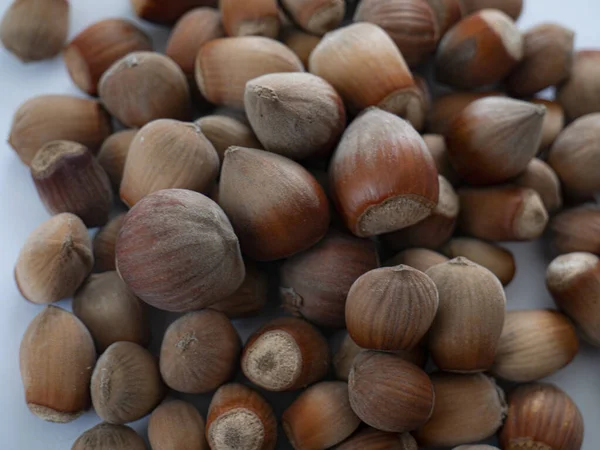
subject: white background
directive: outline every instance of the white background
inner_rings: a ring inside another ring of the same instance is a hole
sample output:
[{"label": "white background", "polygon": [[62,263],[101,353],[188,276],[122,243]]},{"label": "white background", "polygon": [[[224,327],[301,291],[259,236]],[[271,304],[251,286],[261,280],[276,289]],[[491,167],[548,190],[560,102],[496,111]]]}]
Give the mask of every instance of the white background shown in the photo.
[{"label": "white background", "polygon": [[[49,216],[39,201],[28,170],[20,161],[6,142],[13,113],[23,101],[35,95],[51,93],[82,95],[72,84],[61,59],[24,65],[2,48],[0,53],[0,187],[0,303],[2,307],[0,315],[0,447],[4,450],[68,450],[78,435],[99,421],[92,411],[72,423],[64,425],[47,423],[33,416],[26,407],[18,367],[18,351],[21,338],[28,324],[41,308],[22,299],[16,288],[13,278],[13,269],[19,250],[29,233]],[[584,450],[598,450],[600,438],[600,351],[583,344],[580,353],[572,364],[549,379],[567,391],[577,403],[583,414],[586,426]],[[576,44],[578,48],[600,47],[600,2],[587,0],[528,0],[519,24],[524,28],[546,21],[557,21],[577,31]],[[544,286],[544,270],[551,257],[545,253],[542,241],[529,244],[510,244],[506,246],[516,253],[518,268],[517,277],[507,289],[508,307],[512,309],[553,307],[553,303]],[[70,37],[100,19],[111,17],[126,17],[134,19],[127,0],[72,0]],[[140,24],[151,34],[158,49],[163,49],[168,30],[147,24]],[[240,324],[243,339],[257,324],[247,322]],[[199,397],[194,400],[205,416],[208,397]],[[142,420],[132,425],[145,436],[146,421]],[[10,0],[0,0],[0,15],[9,6]],[[276,410],[280,414],[286,403],[277,401]],[[164,327],[167,319],[157,318],[160,328]],[[160,340],[160,331],[154,335],[154,347]],[[70,303],[64,300],[60,305],[68,308]],[[287,448],[281,439],[278,448]]]}]

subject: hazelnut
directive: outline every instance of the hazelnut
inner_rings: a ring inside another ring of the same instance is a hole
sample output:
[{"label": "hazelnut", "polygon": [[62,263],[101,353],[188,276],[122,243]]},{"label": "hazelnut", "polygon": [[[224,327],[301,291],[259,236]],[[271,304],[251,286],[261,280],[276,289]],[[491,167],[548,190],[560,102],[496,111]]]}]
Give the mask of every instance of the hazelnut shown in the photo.
[{"label": "hazelnut", "polygon": [[237,238],[225,214],[216,203],[201,194],[181,189],[169,189],[156,192],[145,197],[132,208],[125,218],[116,245],[116,264],[120,275],[136,296],[155,307],[171,311],[186,311],[208,307],[235,292],[243,281],[245,272]]},{"label": "hazelnut", "polygon": [[28,237],[19,254],[15,267],[14,274],[18,289],[27,300],[37,304],[47,304],[72,296],[91,271],[94,260],[92,252],[92,245],[86,227],[78,217],[69,213],[62,213],[51,218],[36,228]]},{"label": "hazelnut", "polygon": [[437,169],[440,176],[444,177],[452,186],[456,186],[459,182],[460,178],[450,161],[448,154],[448,150],[444,136],[439,134],[424,134],[422,137],[426,145],[434,160]]},{"label": "hazelnut", "polygon": [[566,210],[555,216],[552,220],[550,226],[553,237],[552,241],[554,249],[561,254],[575,252],[587,252],[600,254],[600,209],[593,205],[587,205],[580,207]]},{"label": "hazelnut", "polygon": [[434,390],[430,379],[423,370],[395,355],[391,354],[372,351],[363,351],[355,359],[348,379],[350,404],[352,408],[359,418],[368,425],[383,431],[398,433],[416,429],[425,423],[432,414],[434,401]]},{"label": "hazelnut", "polygon": [[40,198],[48,211],[52,214],[57,214],[65,212],[73,213],[82,219],[86,226],[91,227],[101,226],[107,223],[112,206],[113,198],[111,184],[107,174],[94,157],[92,153],[84,146],[75,142],[67,141],[52,141],[43,146],[37,153],[31,163],[31,175]]},{"label": "hazelnut", "polygon": [[551,214],[560,210],[562,206],[562,197],[560,180],[554,170],[546,163],[537,158],[533,158],[530,162],[524,172],[512,181],[519,186],[533,189],[538,193],[547,211]]},{"label": "hazelnut", "polygon": [[268,273],[251,260],[245,260],[245,267],[246,272],[244,280],[240,287],[232,294],[213,305],[210,308],[221,312],[231,319],[249,317],[257,315],[265,306],[267,302],[268,292]]},{"label": "hazelnut", "polygon": [[448,261],[449,259],[445,256],[432,250],[420,248],[414,248],[412,249],[408,249],[401,252],[384,262],[384,266],[388,267],[400,265],[407,265],[423,272],[424,272],[434,265],[440,264]]},{"label": "hazelnut", "polygon": [[546,278],[546,284],[558,307],[574,321],[585,340],[596,346],[600,346],[600,259],[591,253],[577,252],[560,256],[553,260],[547,269]]},{"label": "hazelnut", "polygon": [[349,291],[346,306],[346,324],[348,331],[354,342],[363,348],[386,351],[411,350],[421,341],[433,322],[438,308],[438,293],[434,282],[422,272],[408,266],[389,267],[371,270],[356,280]]},{"label": "hazelnut", "polygon": [[175,1],[171,0],[130,0],[131,3],[137,16],[145,20],[161,24],[170,25],[174,23],[187,12],[198,7],[217,7],[218,0],[179,0]]},{"label": "hazelnut", "polygon": [[542,136],[540,144],[540,151],[547,149],[551,146],[563,130],[565,126],[565,114],[563,108],[556,102],[543,99],[530,99],[532,103],[544,106],[546,110],[542,127]]},{"label": "hazelnut", "polygon": [[322,35],[338,27],[344,18],[346,7],[344,0],[282,0],[280,3],[283,9],[295,24],[312,34]]},{"label": "hazelnut", "polygon": [[429,5],[432,9],[436,17],[440,37],[446,34],[448,30],[458,22],[460,21],[463,15],[461,0],[426,0]]},{"label": "hazelnut", "polygon": [[278,36],[280,27],[280,20],[277,0],[255,0],[251,1],[239,0],[219,0],[219,6],[224,28],[228,36],[262,36],[275,39]]},{"label": "hazelnut", "polygon": [[270,405],[259,393],[241,384],[232,383],[223,386],[217,390],[210,404],[207,418],[206,437],[212,450],[227,450],[239,448],[250,450],[275,450],[277,438],[277,420]]},{"label": "hazelnut", "polygon": [[126,214],[122,213],[112,219],[103,227],[96,234],[93,241],[93,253],[95,261],[94,269],[99,272],[104,272],[116,270],[115,257],[115,250],[117,238],[125,218]]},{"label": "hazelnut", "polygon": [[594,50],[582,50],[575,53],[573,64],[569,77],[564,83],[557,88],[556,99],[564,109],[568,118],[574,120],[584,115],[593,113],[600,112],[600,51]]},{"label": "hazelnut", "polygon": [[221,313],[210,309],[197,312],[191,312],[181,317],[171,324],[165,333],[160,352],[160,370],[164,381],[170,388],[180,392],[197,394],[212,391],[230,379],[235,372],[241,347],[240,339],[235,329],[227,317]]},{"label": "hazelnut", "polygon": [[29,99],[18,108],[13,117],[9,139],[9,144],[17,153],[19,157],[26,165],[30,165],[32,160],[40,148],[48,142],[59,140],[65,140],[77,142],[87,147],[94,153],[99,149],[103,141],[110,135],[112,127],[110,117],[98,101],[61,95],[43,95]]},{"label": "hazelnut", "polygon": [[502,448],[550,448],[554,450],[581,450],[584,434],[584,425],[582,416],[577,406],[569,396],[556,386],[546,383],[533,383],[518,387],[508,395],[508,412],[504,427],[499,435],[500,444]]},{"label": "hazelnut", "polygon": [[63,56],[66,67],[74,83],[83,91],[91,95],[96,95],[100,78],[114,63],[132,52],[152,50],[152,43],[149,36],[129,21],[120,19],[107,19],[98,22],[86,28],[73,38],[64,51]]},{"label": "hazelnut", "polygon": [[416,442],[409,432],[400,434],[385,432],[368,427],[363,429],[346,440],[336,447],[336,450],[359,450],[370,449],[375,450],[379,449],[384,450],[419,450]]},{"label": "hazelnut", "polygon": [[83,433],[74,443],[71,450],[113,450],[117,444],[119,450],[146,450],[147,448],[143,439],[132,429],[123,425],[117,425],[103,422],[97,425]]},{"label": "hazelnut", "polygon": [[313,157],[327,157],[334,149],[346,126],[346,115],[342,100],[333,87],[323,79],[308,73],[281,73],[264,75],[249,81],[246,85],[244,101],[246,112],[251,125],[258,138],[266,150],[297,160]]},{"label": "hazelnut", "polygon": [[164,389],[156,361],[150,352],[137,344],[130,342],[117,342],[109,346],[100,357],[92,374],[91,387],[92,403],[97,414],[107,422],[115,424],[122,424],[135,421],[147,415],[159,404],[163,397]]},{"label": "hazelnut", "polygon": [[519,30],[509,16],[499,10],[491,9],[484,9],[466,17],[459,22],[444,35],[440,42],[435,61],[436,80],[460,89],[473,89],[501,81],[523,59],[523,39]]},{"label": "hazelnut", "polygon": [[286,260],[280,271],[280,293],[284,307],[289,311],[321,326],[338,327],[345,327],[345,308],[347,295],[352,285],[361,275],[379,266],[377,251],[373,242],[336,231],[331,231],[317,245]]},{"label": "hazelnut", "polygon": [[138,131],[137,129],[118,131],[111,135],[104,141],[97,156],[97,160],[107,174],[113,186],[117,188],[121,185],[126,159],[130,146]]},{"label": "hazelnut", "polygon": [[187,81],[183,72],[175,62],[166,56],[157,53],[140,51],[131,53],[115,62],[109,69],[105,71],[100,80],[98,90],[101,100],[111,114],[128,127],[140,127],[154,120],[161,118],[169,118],[181,120],[186,120],[190,114],[190,95]]},{"label": "hazelnut", "polygon": [[517,20],[521,14],[523,7],[524,0],[459,0],[461,3],[465,14],[470,14],[477,11],[490,8],[502,11],[514,20]]},{"label": "hazelnut", "polygon": [[261,143],[259,142],[250,126],[240,120],[230,116],[214,114],[202,117],[195,122],[200,128],[205,137],[212,143],[222,163],[226,150],[230,147],[242,147],[262,149]]},{"label": "hazelnut", "polygon": [[12,53],[24,63],[52,58],[60,53],[65,43],[69,29],[69,3],[65,0],[14,0],[6,10],[0,24],[0,40],[5,48]]},{"label": "hazelnut", "polygon": [[196,81],[202,93],[210,102],[235,108],[243,108],[245,87],[247,82],[262,75],[283,72],[303,72],[303,65],[294,53],[284,45],[272,39],[256,36],[243,36],[245,37],[225,38],[212,40],[201,48],[197,56],[195,73]]},{"label": "hazelnut", "polygon": [[461,188],[458,192],[460,200],[459,229],[466,234],[481,239],[495,241],[523,241],[536,239],[543,233],[548,222],[548,214],[538,193],[532,189],[507,185],[498,187],[478,188]]},{"label": "hazelnut", "polygon": [[219,184],[219,203],[229,218],[239,238],[242,251],[253,259],[260,261],[269,261],[285,258],[307,249],[317,243],[325,234],[329,225],[330,217],[328,201],[321,187],[311,174],[299,164],[282,156],[260,150],[237,147],[231,147],[226,151]]},{"label": "hazelnut", "polygon": [[414,129],[404,120],[380,109],[370,108],[353,121],[344,134],[332,158],[329,169],[331,189],[338,209],[349,229],[357,236],[364,237],[386,233],[410,226],[422,220],[431,214],[438,202],[439,189],[437,171],[433,160],[423,140]]},{"label": "hazelnut", "polygon": [[283,428],[294,449],[322,449],[329,448],[339,443],[348,437],[357,429],[361,422],[350,406],[347,383],[339,381],[319,382],[305,390],[284,412],[282,418]]},{"label": "hazelnut", "polygon": [[313,383],[324,377],[328,370],[330,358],[327,342],[318,329],[301,319],[290,317],[284,317],[269,321],[253,334],[248,340],[244,348],[241,361],[241,366],[245,376],[252,382],[263,389],[271,391],[286,391],[295,390]]},{"label": "hazelnut", "polygon": [[197,450],[209,450],[208,444],[205,438],[205,422],[199,412],[192,404],[179,400],[172,400],[164,403],[157,407],[151,415],[148,424],[148,437],[152,450],[172,450],[176,449]]},{"label": "hazelnut", "polygon": [[458,257],[448,262],[434,266],[425,272],[436,284],[439,295],[439,308],[428,335],[428,348],[435,363],[441,370],[461,373],[485,371],[489,369],[493,363],[504,322],[506,299],[502,285],[494,274],[487,269],[462,257]]},{"label": "hazelnut", "polygon": [[91,335],[80,320],[69,312],[54,306],[48,306],[41,311],[28,326],[20,344],[20,368],[27,406],[33,414],[47,421],[61,423],[71,422],[80,416],[90,405],[89,385],[93,367],[96,361],[96,353]]},{"label": "hazelnut", "polygon": [[301,61],[304,67],[308,67],[310,54],[314,50],[321,40],[321,37],[313,35],[292,27],[286,27],[282,33],[282,42],[294,52]]},{"label": "hazelnut", "polygon": [[98,353],[102,353],[112,344],[119,341],[127,341],[146,346],[150,339],[150,330],[145,311],[144,304],[132,294],[116,272],[111,271],[103,273],[91,275],[75,293],[72,306],[73,312],[86,326],[94,339]]},{"label": "hazelnut", "polygon": [[491,371],[494,375],[510,381],[519,382],[528,382],[537,380],[553,374],[570,363],[578,353],[579,343],[575,328],[567,318],[559,312],[547,310],[521,310],[507,312],[504,327],[498,344],[496,356]]}]

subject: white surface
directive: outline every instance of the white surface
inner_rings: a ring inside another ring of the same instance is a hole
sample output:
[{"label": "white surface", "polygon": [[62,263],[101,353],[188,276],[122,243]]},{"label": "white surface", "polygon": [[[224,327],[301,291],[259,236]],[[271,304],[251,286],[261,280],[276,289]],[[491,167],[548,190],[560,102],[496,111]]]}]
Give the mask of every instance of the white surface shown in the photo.
[{"label": "white surface", "polygon": [[[68,450],[78,435],[99,421],[92,411],[71,424],[63,425],[47,423],[33,416],[26,407],[18,368],[18,351],[21,338],[28,324],[41,308],[22,299],[16,288],[13,278],[13,266],[21,246],[30,232],[39,224],[49,217],[39,201],[28,171],[4,140],[8,135],[13,113],[22,102],[35,95],[50,93],[82,95],[71,82],[60,58],[51,61],[25,65],[19,62],[4,49],[0,49],[0,140],[0,234],[2,245],[0,253],[0,291],[3,310],[0,316],[0,446],[3,450]],[[583,450],[596,450],[600,441],[600,427],[595,426],[600,420],[600,351],[582,344],[581,352],[570,366],[548,379],[567,391],[577,403],[585,418],[586,432]],[[578,48],[600,47],[598,20],[600,16],[600,2],[585,0],[529,0],[519,24],[523,29],[545,21],[557,21],[577,30],[576,44]],[[518,268],[517,277],[507,289],[508,304],[510,309],[553,307],[553,303],[544,286],[544,272],[550,256],[545,255],[541,241],[530,244],[511,244],[507,246],[516,253]],[[127,0],[71,0],[72,9],[70,37],[88,25],[106,17],[133,17]],[[167,30],[144,23],[144,28],[152,34],[157,48],[163,48]],[[194,399],[205,416],[208,396]],[[142,420],[133,426],[144,435],[147,422]],[[10,0],[0,0],[0,16],[9,5]],[[255,324],[247,324],[243,338]],[[69,308],[69,302],[63,301],[59,305]],[[275,408],[281,413],[284,402]],[[155,333],[155,343],[160,340],[160,334]],[[167,319],[158,318],[163,327]]]}]

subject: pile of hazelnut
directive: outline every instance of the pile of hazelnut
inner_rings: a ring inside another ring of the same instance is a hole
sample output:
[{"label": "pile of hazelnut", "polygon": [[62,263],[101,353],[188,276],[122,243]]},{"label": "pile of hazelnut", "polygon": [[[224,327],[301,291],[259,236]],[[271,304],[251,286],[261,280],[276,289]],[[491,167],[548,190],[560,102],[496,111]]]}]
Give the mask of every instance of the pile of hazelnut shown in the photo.
[{"label": "pile of hazelnut", "polygon": [[[52,217],[30,234],[16,262],[15,279],[23,298],[45,307],[30,324],[20,344],[20,367],[27,405],[34,415],[51,422],[71,422],[92,406],[104,422],[80,435],[72,450],[146,450],[145,440],[125,425],[150,414],[148,437],[152,450],[266,450],[285,447],[285,436],[296,450],[414,450],[418,448],[497,449],[477,444],[498,434],[499,449],[580,450],[585,432],[581,413],[566,392],[539,380],[568,365],[578,352],[580,338],[600,347],[600,209],[586,204],[600,188],[600,50],[573,52],[574,31],[556,24],[541,24],[522,33],[515,24],[524,4],[516,0],[131,0],[138,17],[173,27],[164,55],[154,52],[150,38],[131,21],[105,19],[85,29],[68,43],[69,5],[66,0],[15,0],[0,25],[3,46],[25,62],[61,55],[73,81],[88,97],[46,95],[27,100],[15,113],[8,143],[29,169],[39,195]],[[540,237],[549,228],[555,258],[547,269],[547,286],[559,309],[506,311],[505,287],[515,275],[515,259],[498,241],[528,241]],[[260,315],[269,298],[282,306],[280,317],[267,321],[243,344],[231,320]],[[158,356],[147,350],[151,334],[147,313],[149,308],[181,313],[164,334]],[[299,393],[279,419],[263,395],[264,391]],[[167,394],[213,394],[209,410],[201,412],[182,400],[163,401]],[[434,80],[457,91],[430,99],[431,84],[417,74],[431,60]],[[555,101],[533,98],[548,87],[556,87]],[[73,296],[72,313],[50,304]],[[117,216],[115,196],[130,210]],[[267,295],[273,281],[279,295]],[[92,240],[88,228],[101,227]]]}]

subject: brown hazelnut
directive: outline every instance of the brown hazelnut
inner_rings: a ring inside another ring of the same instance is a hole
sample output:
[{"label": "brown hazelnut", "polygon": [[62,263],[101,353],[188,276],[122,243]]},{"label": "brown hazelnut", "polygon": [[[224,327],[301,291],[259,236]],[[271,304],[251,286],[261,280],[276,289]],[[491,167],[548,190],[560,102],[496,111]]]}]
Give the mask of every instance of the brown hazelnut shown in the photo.
[{"label": "brown hazelnut", "polygon": [[210,306],[210,308],[221,312],[231,319],[249,317],[257,315],[265,306],[268,298],[268,273],[250,260],[245,260],[245,267],[246,272],[244,280],[240,287],[231,295]]},{"label": "brown hazelnut", "polygon": [[434,265],[440,264],[448,261],[449,259],[445,256],[432,250],[420,248],[414,248],[412,249],[408,249],[401,252],[384,262],[383,266],[388,267],[400,265],[407,265],[423,272],[424,272]]},{"label": "brown hazelnut", "polygon": [[339,381],[329,381],[318,383],[310,387],[299,396],[284,412],[282,418],[283,428],[294,449],[322,449],[329,448],[341,442],[353,433],[358,427],[361,422],[350,406],[347,383]]},{"label": "brown hazelnut", "polygon": [[418,445],[410,433],[402,433],[402,434],[386,432],[367,427],[350,437],[335,448],[337,450],[363,450],[367,449],[372,450],[418,450]]},{"label": "brown hazelnut", "polygon": [[98,231],[94,238],[93,243],[94,267],[97,272],[104,272],[116,270],[115,250],[118,234],[121,228],[126,214],[122,213],[112,219],[103,227]]},{"label": "brown hazelnut", "polygon": [[425,423],[432,415],[434,400],[434,391],[431,381],[425,372],[418,367],[393,354],[370,351],[363,351],[355,358],[353,366],[350,372],[348,381],[350,402],[353,410],[362,421],[379,430],[398,433],[416,429]]},{"label": "brown hazelnut", "polygon": [[331,231],[317,245],[286,260],[280,270],[280,293],[284,307],[289,311],[321,326],[338,327],[345,327],[345,308],[348,292],[358,277],[379,266],[376,247],[373,242],[336,231]]},{"label": "brown hazelnut", "polygon": [[556,386],[546,383],[533,383],[518,387],[508,395],[508,412],[504,427],[499,435],[500,444],[502,448],[549,448],[555,450],[581,450],[584,434],[584,425],[582,416],[577,406],[569,396]]},{"label": "brown hazelnut", "polygon": [[485,371],[489,369],[493,363],[504,322],[506,299],[502,285],[494,274],[487,269],[462,257],[458,257],[448,262],[434,266],[425,272],[436,284],[439,295],[439,308],[428,335],[428,348],[435,363],[441,370],[461,373]]},{"label": "brown hazelnut", "polygon": [[528,382],[537,380],[553,374],[570,363],[578,353],[579,343],[574,326],[564,315],[558,312],[549,310],[520,310],[507,312],[503,330],[498,344],[496,356],[491,371],[494,375],[510,381],[519,382]]},{"label": "brown hazelnut", "polygon": [[111,184],[107,174],[94,157],[92,153],[84,146],[75,142],[67,141],[52,141],[43,146],[37,153],[31,163],[31,175],[40,198],[48,211],[52,214],[67,212],[77,215],[89,227],[97,227],[107,223],[112,206],[113,197]]},{"label": "brown hazelnut", "polygon": [[435,62],[435,71],[437,80],[456,88],[471,89],[480,87],[502,81],[521,60],[523,56],[523,39],[521,33],[509,16],[499,10],[491,9],[484,9],[466,17],[447,32],[441,40],[438,49]]},{"label": "brown hazelnut", "polygon": [[426,145],[434,160],[437,169],[440,176],[443,176],[452,186],[456,186],[459,182],[460,178],[450,161],[448,154],[448,151],[444,136],[439,134],[424,134],[422,137]]},{"label": "brown hazelnut", "polygon": [[248,340],[244,348],[241,361],[241,366],[245,376],[252,382],[263,389],[271,391],[286,391],[295,390],[313,383],[324,377],[327,373],[330,360],[329,350],[327,342],[318,329],[302,319],[290,317],[284,317],[269,321],[253,334]]},{"label": "brown hazelnut", "polygon": [[282,42],[294,52],[301,61],[304,67],[308,67],[310,54],[314,50],[321,40],[321,37],[313,35],[292,27],[286,27],[282,33]]},{"label": "brown hazelnut", "polygon": [[553,237],[552,241],[554,249],[561,254],[575,252],[587,252],[600,254],[600,209],[594,205],[588,205],[577,208],[566,210],[555,216],[552,220],[550,226]]},{"label": "brown hazelnut", "polygon": [[170,25],[174,23],[187,12],[198,7],[216,7],[219,0],[130,0],[131,3],[137,16],[145,20],[161,24]]},{"label": "brown hazelnut", "polygon": [[117,132],[109,136],[103,143],[97,156],[97,160],[107,174],[113,186],[117,188],[120,186],[123,177],[123,173],[127,156],[130,146],[138,131],[137,129],[130,129]]},{"label": "brown hazelnut", "polygon": [[151,415],[148,424],[148,437],[152,450],[173,450],[177,449],[194,450],[209,450],[208,444],[205,438],[205,422],[199,412],[192,404],[179,400],[172,400],[163,403],[154,410]]},{"label": "brown hazelnut", "polygon": [[219,0],[219,6],[224,28],[228,36],[262,36],[273,39],[277,37],[280,29],[280,20],[277,0],[255,0],[251,1],[239,0]]},{"label": "brown hazelnut", "polygon": [[84,432],[79,437],[72,446],[71,450],[113,450],[117,444],[120,450],[148,450],[144,441],[133,429],[123,425],[117,425],[103,422]]},{"label": "brown hazelnut", "polygon": [[92,152],[96,153],[102,143],[110,134],[112,129],[110,117],[98,101],[61,95],[43,95],[29,99],[18,108],[14,115],[9,138],[9,144],[17,153],[19,157],[28,166],[40,148],[48,142],[59,140],[65,140],[77,142],[89,148]]},{"label": "brown hazelnut", "polygon": [[41,311],[28,326],[20,344],[20,370],[25,392],[25,400],[31,412],[42,419],[52,422],[64,423],[73,421],[89,408],[90,402],[89,386],[93,367],[96,361],[96,353],[91,335],[80,320],[69,312],[54,306],[48,306]]},{"label": "brown hazelnut", "polygon": [[73,312],[86,326],[94,339],[98,353],[103,353],[105,349],[117,341],[129,341],[145,346],[150,342],[150,330],[146,315],[145,305],[132,294],[116,272],[112,271],[99,274],[93,274],[88,278],[74,295],[72,306]]},{"label": "brown hazelnut", "polygon": [[161,118],[169,118],[181,120],[186,120],[190,114],[190,95],[187,81],[185,75],[176,63],[166,56],[152,52],[133,52],[115,62],[109,69],[105,71],[100,80],[98,90],[101,100],[111,114],[128,127],[140,127],[154,120]]},{"label": "brown hazelnut", "polygon": [[584,115],[593,113],[600,112],[600,51],[594,50],[582,50],[575,53],[573,64],[569,77],[562,85],[557,88],[556,99],[564,109],[568,118],[574,120]]},{"label": "brown hazelnut", "polygon": [[237,383],[232,383],[223,386],[217,390],[210,404],[207,418],[206,437],[212,450],[228,450],[238,448],[243,448],[249,450],[275,450],[277,438],[277,420],[271,407],[261,395],[252,389]]},{"label": "brown hazelnut", "polygon": [[92,374],[91,387],[92,403],[97,414],[107,422],[115,424],[123,424],[137,420],[149,414],[162,400],[164,393],[164,388],[155,358],[144,348],[132,342],[116,342],[107,348],[105,352],[100,356]]},{"label": "brown hazelnut", "polygon": [[201,194],[181,189],[168,189],[151,194],[142,199],[126,216],[116,243],[117,269],[123,279],[136,296],[155,307],[171,311],[186,311],[208,307],[236,291],[243,281],[245,272],[237,238],[225,214],[216,203]]},{"label": "brown hazelnut", "polygon": [[107,19],[98,22],[86,28],[73,38],[63,52],[64,61],[70,76],[76,85],[83,91],[91,95],[96,95],[100,78],[114,63],[132,52],[152,50],[152,42],[146,34],[132,23],[126,20],[118,19]]},{"label": "brown hazelnut", "polygon": [[19,254],[15,267],[14,274],[17,286],[22,295],[28,300],[37,304],[48,304],[72,296],[91,271],[94,260],[91,241],[86,228],[82,221],[75,215],[68,213],[62,213],[51,218],[37,227],[28,237]]},{"label": "brown hazelnut", "polygon": [[458,190],[460,201],[459,229],[466,234],[481,239],[495,241],[523,241],[536,239],[543,233],[548,222],[548,214],[538,193],[532,189],[515,186],[507,185],[498,187],[478,188],[462,188]]},{"label": "brown hazelnut", "polygon": [[200,128],[205,137],[212,143],[222,163],[226,150],[230,147],[242,147],[262,149],[262,146],[256,137],[252,129],[245,123],[233,117],[215,114],[202,117],[195,122]]},{"label": "brown hazelnut", "polygon": [[284,10],[294,23],[311,34],[322,35],[338,27],[344,18],[346,10],[346,5],[344,0],[281,0],[280,4]]},{"label": "brown hazelnut", "polygon": [[171,324],[165,333],[160,352],[160,370],[164,381],[171,388],[179,392],[199,394],[214,390],[231,378],[235,372],[241,347],[240,338],[230,321],[223,313],[209,309],[184,315]]},{"label": "brown hazelnut", "polygon": [[560,180],[554,170],[547,163],[537,158],[533,158],[523,173],[513,180],[514,184],[519,186],[533,189],[539,194],[545,208],[550,214],[558,212],[562,206],[562,197]]},{"label": "brown hazelnut", "polygon": [[524,0],[460,0],[465,14],[470,14],[477,11],[490,8],[502,11],[514,20],[517,20],[521,14],[523,7]]},{"label": "brown hazelnut", "polygon": [[330,184],[337,207],[349,229],[357,236],[366,237],[393,231],[415,224],[430,215],[437,204],[439,189],[437,171],[433,160],[423,140],[407,122],[400,118],[377,108],[370,108],[353,121],[344,134],[334,154],[329,168]]},{"label": "brown hazelnut", "polygon": [[0,24],[0,40],[5,48],[12,53],[23,62],[29,62],[52,58],[60,53],[65,43],[69,29],[69,2],[65,0],[14,0],[6,10]]},{"label": "brown hazelnut", "polygon": [[237,147],[232,147],[226,151],[219,184],[219,203],[229,218],[239,238],[242,251],[253,259],[261,261],[270,261],[284,258],[307,249],[318,242],[325,234],[329,225],[330,217],[328,201],[321,187],[311,174],[299,164],[282,156],[260,150]]},{"label": "brown hazelnut", "polygon": [[550,147],[563,130],[565,126],[565,114],[563,109],[558,102],[541,99],[530,99],[532,103],[544,106],[546,110],[542,127],[542,136],[540,144],[540,151],[544,150]]},{"label": "brown hazelnut", "polygon": [[272,39],[258,36],[244,36],[240,37],[215,39],[203,46],[197,55],[195,73],[196,81],[202,93],[210,102],[235,108],[243,108],[245,87],[247,82],[262,75],[283,72],[303,72],[303,65],[294,53],[284,45]]}]

